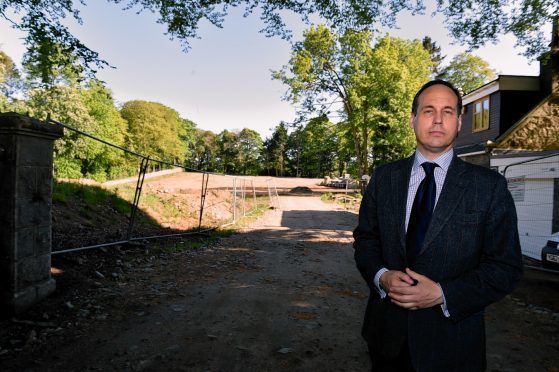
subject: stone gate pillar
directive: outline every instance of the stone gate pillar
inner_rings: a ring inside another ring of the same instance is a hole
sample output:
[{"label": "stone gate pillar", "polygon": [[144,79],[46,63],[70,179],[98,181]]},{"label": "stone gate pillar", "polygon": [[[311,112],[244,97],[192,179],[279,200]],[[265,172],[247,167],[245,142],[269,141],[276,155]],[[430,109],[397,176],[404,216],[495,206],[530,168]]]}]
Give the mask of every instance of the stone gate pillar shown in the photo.
[{"label": "stone gate pillar", "polygon": [[63,128],[14,113],[1,113],[0,118],[0,302],[0,311],[3,315],[18,314],[55,291],[55,282],[51,275],[51,221],[53,158],[53,141],[63,135]]}]

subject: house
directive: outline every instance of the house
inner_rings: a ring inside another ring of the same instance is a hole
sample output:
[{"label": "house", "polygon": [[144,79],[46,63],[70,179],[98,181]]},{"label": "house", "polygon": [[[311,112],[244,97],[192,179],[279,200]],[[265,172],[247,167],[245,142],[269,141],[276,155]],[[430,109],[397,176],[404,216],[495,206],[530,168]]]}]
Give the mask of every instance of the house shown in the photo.
[{"label": "house", "polygon": [[469,93],[463,97],[464,109],[462,119],[462,127],[456,142],[455,151],[461,159],[495,169],[506,177],[517,208],[519,222],[518,226],[523,254],[539,260],[542,248],[551,234],[559,231],[559,31],[558,18],[555,18],[550,52],[540,59],[540,76],[523,76],[501,75],[496,79]]}]

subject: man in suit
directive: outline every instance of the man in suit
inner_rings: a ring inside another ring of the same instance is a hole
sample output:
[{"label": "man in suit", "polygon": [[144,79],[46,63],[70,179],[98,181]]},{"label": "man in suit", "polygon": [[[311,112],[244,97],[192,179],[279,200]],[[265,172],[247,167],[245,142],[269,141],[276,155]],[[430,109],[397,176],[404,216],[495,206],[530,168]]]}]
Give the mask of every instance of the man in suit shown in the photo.
[{"label": "man in suit", "polygon": [[461,126],[462,103],[460,93],[447,81],[435,80],[424,85],[414,97],[410,123],[415,133],[417,146],[414,156],[376,168],[365,191],[360,209],[358,225],[354,232],[355,262],[371,291],[366,311],[362,334],[368,344],[374,371],[406,371],[429,372],[482,371],[486,369],[484,314],[485,307],[511,292],[523,273],[515,207],[504,177],[492,170],[461,161],[453,152],[453,146]]}]

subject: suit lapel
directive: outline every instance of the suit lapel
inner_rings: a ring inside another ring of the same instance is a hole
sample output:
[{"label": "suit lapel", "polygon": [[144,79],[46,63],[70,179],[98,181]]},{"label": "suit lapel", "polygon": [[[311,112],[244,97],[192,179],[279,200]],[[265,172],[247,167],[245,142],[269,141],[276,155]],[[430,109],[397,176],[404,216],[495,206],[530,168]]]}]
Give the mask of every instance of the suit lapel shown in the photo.
[{"label": "suit lapel", "polygon": [[444,225],[448,223],[456,207],[463,196],[467,188],[467,179],[464,175],[466,168],[463,161],[454,156],[454,157],[449,167],[441,193],[437,203],[425,237],[424,243],[420,254],[425,250],[441,231]]},{"label": "suit lapel", "polygon": [[406,252],[405,222],[406,218],[406,208],[409,182],[414,159],[414,154],[404,162],[404,166],[394,170],[391,175],[391,183],[393,199],[394,210],[397,214],[396,219],[398,222],[398,234],[400,238],[400,243],[401,252],[405,258]]}]

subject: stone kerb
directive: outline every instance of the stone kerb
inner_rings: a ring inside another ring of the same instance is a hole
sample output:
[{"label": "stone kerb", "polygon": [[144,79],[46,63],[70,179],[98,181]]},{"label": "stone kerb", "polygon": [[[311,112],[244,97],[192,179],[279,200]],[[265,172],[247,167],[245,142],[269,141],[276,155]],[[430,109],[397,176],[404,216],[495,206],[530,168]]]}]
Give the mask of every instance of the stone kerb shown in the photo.
[{"label": "stone kerb", "polygon": [[2,304],[2,313],[9,314],[22,312],[54,291],[55,282],[50,273],[53,148],[54,140],[63,136],[63,128],[57,125],[49,124],[24,116],[13,113],[1,113],[0,118],[0,203],[1,207],[0,212],[0,300]]}]

